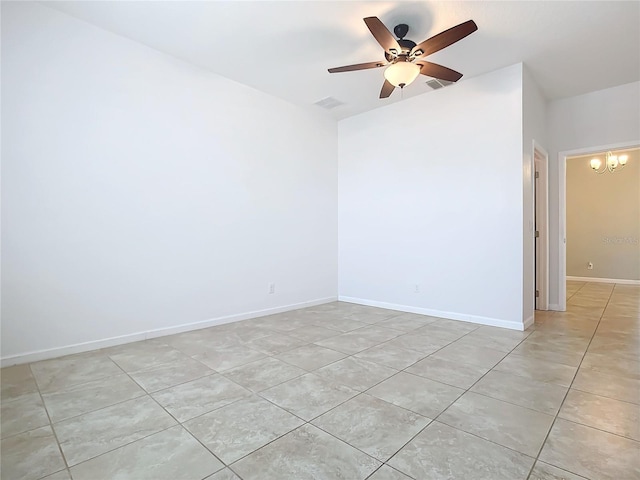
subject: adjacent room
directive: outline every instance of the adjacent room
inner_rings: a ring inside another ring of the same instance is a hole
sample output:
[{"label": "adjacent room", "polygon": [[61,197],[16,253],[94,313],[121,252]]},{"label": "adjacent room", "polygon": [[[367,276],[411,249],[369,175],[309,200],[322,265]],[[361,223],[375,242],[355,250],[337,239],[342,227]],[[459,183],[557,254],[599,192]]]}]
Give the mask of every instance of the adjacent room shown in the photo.
[{"label": "adjacent room", "polygon": [[0,477],[4,480],[630,480],[640,478],[640,1],[482,1],[375,2],[371,1],[1,1],[1,344]]}]

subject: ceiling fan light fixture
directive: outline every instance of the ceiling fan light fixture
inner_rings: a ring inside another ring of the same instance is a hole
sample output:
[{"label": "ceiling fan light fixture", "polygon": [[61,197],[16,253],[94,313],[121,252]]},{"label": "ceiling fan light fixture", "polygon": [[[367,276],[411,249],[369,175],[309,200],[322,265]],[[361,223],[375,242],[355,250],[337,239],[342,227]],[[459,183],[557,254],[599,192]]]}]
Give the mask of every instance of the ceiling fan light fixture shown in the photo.
[{"label": "ceiling fan light fixture", "polygon": [[386,68],[384,72],[384,76],[387,81],[396,87],[403,87],[408,85],[416,79],[420,73],[421,68],[417,64],[405,61],[399,61]]}]

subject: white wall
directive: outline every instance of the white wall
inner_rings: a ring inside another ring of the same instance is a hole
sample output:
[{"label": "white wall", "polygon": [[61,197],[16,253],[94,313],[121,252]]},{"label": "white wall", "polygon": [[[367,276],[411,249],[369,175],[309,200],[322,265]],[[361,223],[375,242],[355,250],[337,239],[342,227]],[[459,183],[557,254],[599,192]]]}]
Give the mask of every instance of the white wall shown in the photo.
[{"label": "white wall", "polygon": [[528,70],[523,67],[523,213],[523,317],[527,323],[532,323],[535,305],[535,251],[534,228],[535,224],[534,203],[534,180],[533,176],[535,169],[533,155],[534,141],[538,147],[546,148],[547,141],[546,134],[546,101]]},{"label": "white wall", "polygon": [[[179,330],[182,325],[230,316],[237,318],[307,302],[324,301],[337,296],[337,134],[334,122],[37,4],[2,2],[2,218],[2,354],[5,364],[73,351],[64,347],[122,336],[117,342],[145,337],[144,333],[160,329]],[[268,284],[276,283],[276,294],[268,295]],[[79,346],[75,350],[93,348],[104,343]]]},{"label": "white wall", "polygon": [[515,65],[482,76],[464,80],[455,85],[339,121],[339,295],[346,300],[522,329],[523,224],[522,65]]},{"label": "white wall", "polygon": [[569,98],[553,101],[548,104],[547,117],[549,148],[550,186],[550,206],[550,306],[557,308],[559,303],[559,246],[564,233],[559,231],[559,153],[616,144],[640,142],[640,81],[624,85]]}]

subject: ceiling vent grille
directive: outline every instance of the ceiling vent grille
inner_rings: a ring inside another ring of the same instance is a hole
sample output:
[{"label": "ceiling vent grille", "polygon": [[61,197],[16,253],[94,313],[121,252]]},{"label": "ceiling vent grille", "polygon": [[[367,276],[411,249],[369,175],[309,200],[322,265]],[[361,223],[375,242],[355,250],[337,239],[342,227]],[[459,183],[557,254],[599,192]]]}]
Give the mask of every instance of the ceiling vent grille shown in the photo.
[{"label": "ceiling vent grille", "polygon": [[448,81],[444,80],[433,79],[428,81],[425,83],[433,89],[439,89],[452,84],[453,82]]},{"label": "ceiling vent grille", "polygon": [[325,98],[320,100],[314,103],[316,105],[325,109],[329,110],[344,104],[344,103],[332,97],[327,97]]}]

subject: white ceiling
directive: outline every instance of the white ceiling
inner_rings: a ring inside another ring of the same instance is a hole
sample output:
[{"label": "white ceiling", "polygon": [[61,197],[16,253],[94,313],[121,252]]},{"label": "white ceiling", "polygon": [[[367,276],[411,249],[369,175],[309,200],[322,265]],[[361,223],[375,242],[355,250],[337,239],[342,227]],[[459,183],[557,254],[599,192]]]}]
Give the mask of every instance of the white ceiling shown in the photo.
[{"label": "white ceiling", "polygon": [[[406,23],[411,27],[407,38],[418,42],[471,18],[477,23],[479,31],[426,59],[460,71],[465,75],[462,80],[523,61],[548,99],[562,98],[640,80],[640,2],[634,1],[464,1],[383,2],[327,1],[109,1],[62,1],[45,4],[96,25],[275,96],[306,107],[325,97],[333,97],[345,103],[329,112],[333,117],[340,119],[400,100],[399,89],[389,99],[379,100],[378,96],[383,80],[383,68],[330,75],[326,68],[383,59],[383,53],[362,20],[366,16],[378,16],[390,30],[398,23]],[[431,91],[425,83],[428,77],[422,77],[403,91],[404,98]]]}]

